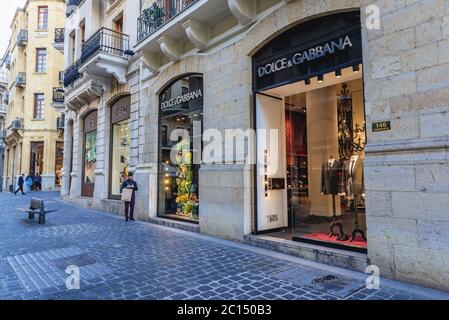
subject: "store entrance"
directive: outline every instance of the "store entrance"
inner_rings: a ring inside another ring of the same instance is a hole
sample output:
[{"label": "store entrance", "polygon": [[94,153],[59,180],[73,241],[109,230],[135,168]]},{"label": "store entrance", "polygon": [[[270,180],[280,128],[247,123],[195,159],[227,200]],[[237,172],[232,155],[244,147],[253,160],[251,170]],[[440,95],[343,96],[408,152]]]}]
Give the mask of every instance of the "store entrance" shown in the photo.
[{"label": "store entrance", "polygon": [[[365,129],[365,119],[361,65],[357,65],[339,71],[325,74],[308,82],[299,82],[267,90],[260,93],[273,98],[257,98],[256,109],[258,129],[265,128],[277,128],[280,132],[278,142],[279,152],[274,152],[274,148],[268,148],[268,167],[273,163],[273,156],[281,163],[277,167],[280,171],[257,176],[266,181],[258,185],[263,187],[258,193],[258,231],[264,231],[260,221],[266,221],[270,210],[283,217],[277,227],[266,228],[265,232],[274,237],[360,252],[367,252],[363,163],[366,140]],[[272,179],[285,179],[285,187],[277,189],[272,187]],[[258,169],[262,170],[267,165],[259,161]],[[262,119],[270,119],[270,123],[263,123]]]}]

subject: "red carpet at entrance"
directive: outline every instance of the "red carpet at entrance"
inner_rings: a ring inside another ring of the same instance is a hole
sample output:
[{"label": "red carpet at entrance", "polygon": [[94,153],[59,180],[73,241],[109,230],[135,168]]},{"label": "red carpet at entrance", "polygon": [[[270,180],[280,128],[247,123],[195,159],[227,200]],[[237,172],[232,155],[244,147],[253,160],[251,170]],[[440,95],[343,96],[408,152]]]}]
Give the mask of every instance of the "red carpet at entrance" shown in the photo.
[{"label": "red carpet at entrance", "polygon": [[338,241],[336,236],[329,237],[329,235],[325,233],[314,233],[306,235],[305,235],[300,238],[331,243],[353,247],[366,249],[367,247],[367,242],[363,240],[360,236],[357,236],[355,240],[351,242],[349,241],[351,240],[343,241]]}]

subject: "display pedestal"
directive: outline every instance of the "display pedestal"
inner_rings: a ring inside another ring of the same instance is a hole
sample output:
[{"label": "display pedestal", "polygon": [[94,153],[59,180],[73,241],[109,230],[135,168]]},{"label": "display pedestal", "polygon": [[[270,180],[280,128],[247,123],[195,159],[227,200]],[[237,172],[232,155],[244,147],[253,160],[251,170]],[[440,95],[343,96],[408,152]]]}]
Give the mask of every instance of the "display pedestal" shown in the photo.
[{"label": "display pedestal", "polygon": [[[332,224],[331,222],[330,228],[329,239],[333,236],[337,235],[337,239],[340,241],[346,241],[347,237],[343,229],[343,225],[342,223],[337,221],[336,208],[336,199],[335,201],[336,196],[332,194],[333,211]],[[335,228],[337,228],[338,226],[339,232],[338,234],[334,232]]]},{"label": "display pedestal", "polygon": [[360,235],[364,241],[367,241],[367,239],[364,231],[360,229],[359,225],[358,208],[358,200],[359,196],[358,195],[354,197],[355,216],[355,224],[354,228],[352,232],[352,236],[350,240],[350,242],[353,242],[356,238],[357,234],[361,234]]}]

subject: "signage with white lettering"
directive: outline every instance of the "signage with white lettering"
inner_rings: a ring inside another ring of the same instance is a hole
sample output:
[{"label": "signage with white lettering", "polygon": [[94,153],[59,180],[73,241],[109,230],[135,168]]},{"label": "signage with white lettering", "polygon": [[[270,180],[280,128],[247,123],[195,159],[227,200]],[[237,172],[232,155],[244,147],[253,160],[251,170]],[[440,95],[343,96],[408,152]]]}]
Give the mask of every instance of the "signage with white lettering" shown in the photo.
[{"label": "signage with white lettering", "polygon": [[197,91],[191,92],[185,94],[161,103],[161,109],[164,110],[169,108],[174,107],[183,103],[200,98],[203,96],[202,91],[203,90],[199,89]]},{"label": "signage with white lettering", "polygon": [[253,70],[254,90],[261,91],[300,81],[345,68],[357,65],[362,63],[361,21],[359,12],[346,12],[319,18],[298,25],[277,36],[256,53],[253,58]]},{"label": "signage with white lettering", "polygon": [[174,82],[165,89],[160,96],[160,111],[166,114],[174,113],[181,110],[186,111],[192,111],[202,107],[203,101],[203,80],[202,75],[194,74],[179,79]]},{"label": "signage with white lettering", "polygon": [[348,48],[353,47],[353,45],[349,36],[345,36],[344,38],[342,37],[335,41],[327,42],[322,45],[316,46],[307,50],[295,53],[291,58],[283,58],[267,64],[258,68],[258,76],[259,78],[273,73],[279,71],[301,64],[313,61],[317,59],[322,58],[328,55],[334,54],[339,51],[343,51]]}]

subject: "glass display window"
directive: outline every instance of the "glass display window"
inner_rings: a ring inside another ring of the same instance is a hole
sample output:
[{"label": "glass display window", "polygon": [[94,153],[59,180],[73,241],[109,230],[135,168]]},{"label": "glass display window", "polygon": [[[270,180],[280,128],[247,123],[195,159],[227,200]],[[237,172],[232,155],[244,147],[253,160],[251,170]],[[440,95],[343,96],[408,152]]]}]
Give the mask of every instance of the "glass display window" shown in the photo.
[{"label": "glass display window", "polygon": [[111,159],[110,176],[110,193],[109,197],[112,199],[120,199],[121,189],[122,184],[128,177],[130,162],[131,134],[129,125],[130,111],[130,96],[126,96],[121,98],[112,105],[111,110],[111,142],[110,155]]},{"label": "glass display window", "polygon": [[91,111],[84,119],[84,134],[83,157],[83,169],[82,192],[82,196],[88,197],[92,197],[93,195],[96,177],[95,174],[97,158],[97,119],[98,115],[97,111]]},{"label": "glass display window", "polygon": [[360,12],[354,11],[319,17],[295,26],[269,41],[253,57],[253,77],[256,129],[275,130],[280,133],[272,142],[269,137],[257,140],[257,164],[255,172],[256,211],[255,222],[256,233],[263,233],[280,238],[366,253],[367,249],[365,206],[364,153],[366,142],[362,44]]},{"label": "glass display window", "polygon": [[183,220],[193,222],[198,222],[200,218],[199,213],[200,200],[199,185],[199,174],[200,164],[193,162],[197,157],[199,151],[193,148],[194,135],[194,126],[199,126],[202,134],[203,106],[203,80],[201,75],[190,75],[177,80],[161,93],[160,97],[159,156],[160,161],[159,174],[158,216]]}]

